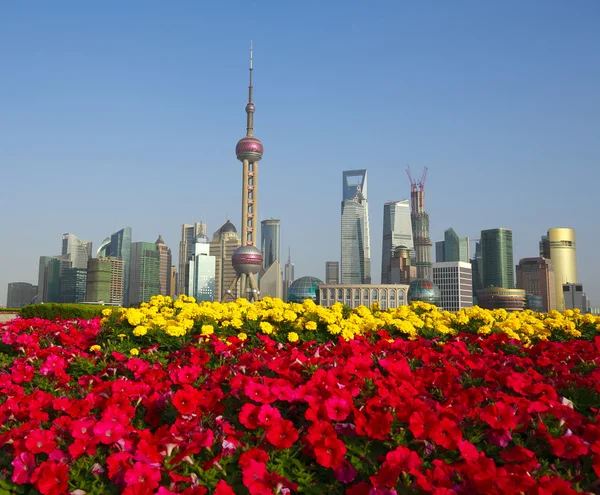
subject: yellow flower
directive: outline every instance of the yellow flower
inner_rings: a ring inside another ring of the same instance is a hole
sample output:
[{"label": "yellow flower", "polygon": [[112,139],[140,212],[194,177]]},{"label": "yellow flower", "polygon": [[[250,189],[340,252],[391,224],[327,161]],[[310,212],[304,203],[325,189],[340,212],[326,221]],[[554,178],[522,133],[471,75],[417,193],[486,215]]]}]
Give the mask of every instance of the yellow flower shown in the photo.
[{"label": "yellow flower", "polygon": [[297,333],[295,332],[289,332],[287,336],[289,342],[297,342],[299,339],[299,337]]},{"label": "yellow flower", "polygon": [[260,324],[260,328],[263,333],[267,334],[271,334],[273,331],[273,325],[268,322],[261,322]]},{"label": "yellow flower", "polygon": [[305,324],[305,329],[308,330],[316,330],[317,328],[317,323],[314,321],[310,321]]},{"label": "yellow flower", "polygon": [[243,341],[247,340],[248,337],[246,333],[240,332],[237,336],[239,340]]},{"label": "yellow flower", "polygon": [[142,325],[138,325],[133,331],[133,335],[138,336],[143,336],[147,334],[148,329],[147,327]]},{"label": "yellow flower", "polygon": [[99,345],[93,345],[88,349],[91,351],[97,351],[101,350],[101,346]]},{"label": "yellow flower", "polygon": [[118,337],[122,339],[126,337],[126,335],[124,334],[118,334]]},{"label": "yellow flower", "polygon": [[134,356],[140,355],[139,354],[139,350],[136,348],[134,348],[130,350],[130,354]]},{"label": "yellow flower", "polygon": [[113,310],[108,308],[103,310],[102,311],[102,315],[106,317],[110,316],[112,314]]},{"label": "yellow flower", "polygon": [[201,331],[202,335],[207,336],[208,336],[214,333],[214,329],[212,325],[204,325],[201,327]]}]

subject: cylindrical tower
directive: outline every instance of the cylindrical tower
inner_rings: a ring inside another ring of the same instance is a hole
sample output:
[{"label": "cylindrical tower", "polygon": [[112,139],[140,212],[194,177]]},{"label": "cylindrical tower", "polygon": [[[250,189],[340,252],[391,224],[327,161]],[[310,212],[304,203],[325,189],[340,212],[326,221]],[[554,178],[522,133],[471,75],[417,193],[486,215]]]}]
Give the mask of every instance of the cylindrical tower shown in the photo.
[{"label": "cylindrical tower", "polygon": [[548,230],[548,238],[550,250],[550,258],[554,268],[555,288],[556,302],[557,310],[561,311],[565,309],[563,293],[563,283],[578,283],[577,271],[575,233],[574,229],[568,228],[552,228]]},{"label": "cylindrical tower", "polygon": [[[233,253],[232,262],[238,276],[236,280],[241,280],[242,297],[246,296],[250,299],[258,299],[258,287],[255,277],[262,265],[262,253],[256,246],[257,242],[258,171],[258,164],[263,154],[263,146],[259,139],[253,135],[253,115],[255,111],[255,106],[252,99],[253,88],[252,83],[252,43],[250,49],[250,78],[248,102],[246,106],[247,120],[247,134],[236,145],[236,158],[241,161],[243,166],[242,181],[242,230],[241,239],[242,245]],[[226,292],[231,295],[231,288]]]}]

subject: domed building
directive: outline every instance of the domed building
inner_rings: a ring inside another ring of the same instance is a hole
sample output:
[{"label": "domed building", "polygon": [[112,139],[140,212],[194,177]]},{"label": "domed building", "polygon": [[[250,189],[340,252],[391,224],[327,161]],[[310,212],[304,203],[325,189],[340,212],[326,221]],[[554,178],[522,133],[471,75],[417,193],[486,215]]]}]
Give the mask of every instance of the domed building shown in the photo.
[{"label": "domed building", "polygon": [[432,304],[438,306],[441,304],[441,292],[437,285],[435,285],[432,281],[424,279],[418,279],[410,282],[407,297],[407,302],[410,304],[415,301],[420,301]]},{"label": "domed building", "polygon": [[309,299],[316,303],[319,284],[320,286],[324,282],[315,277],[310,276],[306,276],[296,279],[290,286],[287,293],[287,302],[302,303],[307,299]]}]

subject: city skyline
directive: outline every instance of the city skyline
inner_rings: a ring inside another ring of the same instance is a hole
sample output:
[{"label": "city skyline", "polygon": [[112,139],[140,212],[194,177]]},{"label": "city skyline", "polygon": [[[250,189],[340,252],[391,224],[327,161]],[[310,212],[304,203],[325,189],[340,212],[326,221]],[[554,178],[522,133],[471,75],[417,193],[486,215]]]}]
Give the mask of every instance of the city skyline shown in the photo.
[{"label": "city skyline", "polygon": [[[594,306],[600,305],[600,267],[593,248],[600,241],[592,223],[594,184],[599,182],[597,146],[599,97],[593,90],[600,80],[598,68],[589,65],[599,38],[593,27],[598,5],[584,1],[575,8],[534,2],[526,7],[511,1],[504,5],[445,8],[385,6],[387,22],[378,12],[350,3],[344,16],[364,19],[363,34],[355,40],[334,23],[338,13],[325,7],[311,25],[317,32],[310,44],[297,35],[305,27],[306,13],[295,19],[285,35],[270,24],[253,37],[260,63],[261,138],[269,144],[258,219],[281,218],[281,250],[293,249],[297,276],[312,275],[323,279],[325,261],[339,258],[339,171],[368,167],[373,282],[378,282],[382,203],[409,198],[409,187],[402,171],[408,163],[418,170],[428,165],[427,210],[431,216],[431,241],[441,240],[448,225],[464,236],[476,238],[481,230],[503,227],[513,230],[515,265],[522,258],[537,256],[537,241],[551,227],[576,229],[579,278]],[[160,234],[172,249],[177,247],[180,224],[202,218],[213,232],[229,217],[239,227],[239,185],[226,182],[240,170],[230,146],[239,136],[239,68],[246,60],[247,33],[226,32],[227,42],[205,54],[203,40],[222,40],[216,27],[197,34],[198,8],[187,6],[179,12],[166,7],[145,9],[146,27],[128,28],[136,9],[104,9],[97,19],[93,7],[28,9],[2,6],[7,25],[0,36],[11,49],[5,61],[11,77],[0,82],[7,130],[0,134],[6,189],[0,201],[4,214],[1,243],[0,302],[6,301],[7,282],[37,282],[39,255],[57,255],[56,236],[68,231],[99,246],[105,237],[126,224],[134,229],[134,241],[152,241]],[[578,204],[546,200],[563,190],[564,169],[577,173]],[[153,40],[148,34],[159,25],[160,15],[178,22],[182,35]],[[176,190],[176,203],[137,210],[129,205],[160,194],[173,198]],[[312,164],[290,152],[298,136],[313,147]],[[318,197],[299,215],[291,205],[305,194]],[[74,209],[63,188],[86,194],[86,201]],[[324,241],[318,254],[306,247],[306,231]],[[108,189],[120,185],[121,197],[100,209]],[[394,17],[402,17],[402,29],[379,36],[376,29],[390,27]],[[312,80],[297,81],[297,65],[300,60]],[[108,39],[103,21],[122,18]],[[167,166],[182,170],[189,181],[165,172]],[[90,35],[63,28],[80,23]],[[47,48],[42,58],[35,49],[42,38]],[[533,18],[538,22],[534,38],[528,30]],[[205,14],[216,19],[225,12],[215,9]],[[35,198],[35,206],[24,205],[27,194]],[[282,20],[287,13],[280,10],[271,13]],[[346,85],[345,77],[356,77],[355,84]],[[14,234],[22,245],[10,242]],[[411,37],[420,43],[405,44]]]}]

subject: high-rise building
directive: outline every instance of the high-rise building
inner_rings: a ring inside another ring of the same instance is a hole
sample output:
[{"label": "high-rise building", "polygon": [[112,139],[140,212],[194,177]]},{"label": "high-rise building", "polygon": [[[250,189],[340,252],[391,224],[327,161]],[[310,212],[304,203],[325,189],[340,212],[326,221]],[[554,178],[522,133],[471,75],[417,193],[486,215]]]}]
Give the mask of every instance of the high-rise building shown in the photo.
[{"label": "high-rise building", "polygon": [[266,269],[276,260],[280,259],[280,220],[276,219],[269,219],[261,221],[261,248],[263,259],[263,268]]},{"label": "high-rise building", "polygon": [[556,309],[556,302],[554,268],[551,261],[542,257],[535,258],[525,258],[521,259],[516,267],[516,287],[525,291],[528,296],[539,296],[541,299],[541,306],[540,310],[546,312]]},{"label": "high-rise building", "polygon": [[261,247],[263,263],[263,267],[260,272],[259,277],[260,297],[268,296],[283,299],[283,285],[280,254],[280,220],[276,219],[269,219],[261,222]]},{"label": "high-rise building", "polygon": [[573,284],[578,282],[576,256],[575,230],[569,228],[552,228],[548,230],[547,236],[542,237],[540,244],[540,252],[543,257],[550,259],[554,268],[556,309],[560,311],[565,309],[563,286],[565,284]]},{"label": "high-rise building", "polygon": [[459,261],[452,261],[448,262],[441,262],[433,264],[433,282],[440,289],[441,295],[441,308],[448,311],[457,311],[464,308],[472,307],[473,303],[472,282],[472,273],[471,264]]},{"label": "high-rise building", "polygon": [[514,272],[512,231],[504,228],[498,228],[481,231],[481,243],[483,278],[483,288],[493,287],[509,289],[514,289]]},{"label": "high-rise building", "polygon": [[111,273],[110,292],[109,301],[111,305],[122,306],[124,299],[123,287],[124,285],[124,261],[115,257],[108,257],[103,260],[111,264]]},{"label": "high-rise building", "polygon": [[[236,274],[231,262],[232,255],[241,244],[236,228],[228,219],[225,224],[218,230],[214,233],[210,243],[209,254],[215,257],[215,301],[221,301],[223,298],[227,289],[236,278]],[[178,279],[185,278],[185,274],[178,273]]]},{"label": "high-rise building", "polygon": [[33,302],[37,295],[38,291],[38,287],[29,283],[23,282],[13,282],[8,284],[7,303],[7,308],[20,308]]},{"label": "high-rise building", "polygon": [[111,256],[110,255],[111,241],[111,237],[108,237],[103,240],[98,249],[96,255],[98,258]]},{"label": "high-rise building", "polygon": [[436,242],[436,261],[439,262],[460,261],[466,263],[470,263],[470,239],[467,237],[461,239],[451,227],[444,232],[444,241],[440,241]]},{"label": "high-rise building", "polygon": [[252,44],[250,50],[250,64],[249,71],[250,77],[247,108],[246,136],[239,140],[236,146],[236,157],[242,164],[242,224],[241,245],[232,255],[231,262],[236,273],[236,277],[226,289],[225,294],[229,297],[237,296],[236,287],[240,291],[239,296],[252,300],[257,300],[259,296],[259,289],[257,277],[263,265],[263,259],[261,251],[257,246],[258,179],[258,163],[262,158],[264,149],[260,140],[254,136],[253,119],[255,108],[252,97],[253,91],[252,79],[253,71]]},{"label": "high-rise building", "polygon": [[367,169],[343,171],[343,198],[341,206],[341,284],[367,284],[371,282],[369,217],[368,212],[367,179]]},{"label": "high-rise building", "polygon": [[169,295],[171,298],[175,298],[176,294],[177,286],[177,270],[175,266],[176,265],[171,265],[170,270],[170,284],[169,286],[170,290]]},{"label": "high-rise building", "polygon": [[288,260],[285,265],[284,268],[283,296],[283,300],[287,302],[288,300],[288,290],[291,285],[295,280],[294,273],[294,265],[291,259],[291,247],[288,250]]},{"label": "high-rise building", "polygon": [[60,303],[81,303],[86,301],[87,269],[87,263],[85,268],[64,268],[60,277]]},{"label": "high-rise building", "polygon": [[159,294],[160,286],[160,258],[156,244],[148,242],[136,242],[131,244],[130,272],[129,295],[129,303],[131,306],[138,305],[143,302],[148,302],[152,296]]},{"label": "high-rise building", "polygon": [[85,241],[81,240],[76,236],[67,232],[62,238],[62,256],[68,256],[72,263],[73,268],[87,269],[87,263],[90,258],[92,258],[92,241]]},{"label": "high-rise building", "polygon": [[193,246],[192,254],[188,262],[188,273],[187,277],[189,284],[186,293],[196,299],[196,301],[207,301],[212,302],[215,298],[215,289],[216,257],[210,255],[210,246],[208,240],[204,235],[197,238]]},{"label": "high-rise building", "polygon": [[43,302],[61,302],[61,280],[65,269],[73,267],[68,255],[62,256],[53,256],[44,267],[44,288],[43,290],[44,298]]},{"label": "high-rise building", "polygon": [[563,285],[563,293],[564,309],[567,310],[579,309],[583,313],[590,313],[590,304],[584,291],[581,283],[568,283]]},{"label": "high-rise building", "polygon": [[112,275],[112,264],[104,258],[93,258],[88,261],[87,270],[86,293],[86,301],[96,303],[101,302],[106,303],[110,302],[111,283]]},{"label": "high-rise building", "polygon": [[483,290],[483,268],[482,259],[481,244],[478,239],[475,246],[475,253],[472,259],[471,259],[473,287],[473,305],[478,305],[478,301],[477,297],[478,291]]},{"label": "high-rise building", "polygon": [[411,256],[411,252],[408,247],[400,245],[395,248],[390,261],[390,270],[389,281],[393,284],[398,284],[409,285],[411,281],[415,280],[417,277],[416,272],[417,274],[416,268],[413,264]]},{"label": "high-rise building", "polygon": [[159,254],[159,285],[160,283],[159,293],[166,296],[170,294],[171,290],[170,285],[171,279],[170,275],[172,259],[171,250],[164,242],[161,235],[160,235],[155,243]]},{"label": "high-rise building", "polygon": [[409,200],[402,200],[384,203],[383,230],[382,252],[381,281],[382,284],[391,283],[391,262],[394,251],[396,247],[403,246],[409,249],[409,253],[414,253],[413,235],[411,221]]},{"label": "high-rise building", "polygon": [[39,260],[38,279],[36,303],[40,304],[44,302],[49,302],[48,300],[46,278],[47,267],[53,257],[51,256],[40,256]]},{"label": "high-rise building", "polygon": [[420,179],[416,181],[413,179],[409,168],[407,171],[411,186],[411,223],[413,231],[413,239],[415,252],[417,279],[432,281],[431,244],[429,229],[429,214],[425,211],[424,200],[424,187],[427,175],[427,168],[426,166]]},{"label": "high-rise building", "polygon": [[189,280],[187,280],[186,275],[188,272],[187,264],[192,254],[194,244],[198,237],[206,237],[207,233],[206,226],[203,222],[196,222],[192,224],[182,224],[182,234],[179,249],[179,259],[178,280],[177,295],[181,294],[185,294],[189,285]]},{"label": "high-rise building", "polygon": [[109,253],[110,257],[115,257],[123,261],[123,303],[125,306],[129,306],[129,297],[130,275],[131,257],[132,235],[132,230],[130,227],[126,227],[111,235],[111,241]]},{"label": "high-rise building", "polygon": [[326,284],[339,284],[339,262],[335,261],[326,261],[326,275],[325,280]]}]

